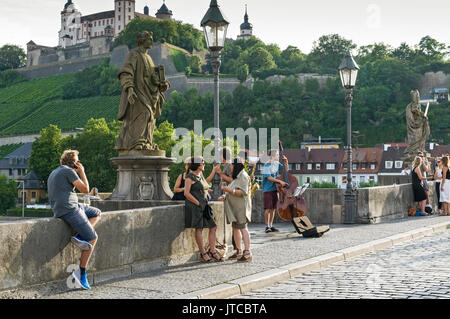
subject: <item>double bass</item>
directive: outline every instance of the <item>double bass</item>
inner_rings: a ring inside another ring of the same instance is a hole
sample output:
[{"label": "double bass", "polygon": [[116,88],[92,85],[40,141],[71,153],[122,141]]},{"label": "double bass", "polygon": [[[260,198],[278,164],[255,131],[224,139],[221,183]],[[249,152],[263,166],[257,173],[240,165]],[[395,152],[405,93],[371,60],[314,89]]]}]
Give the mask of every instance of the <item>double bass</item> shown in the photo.
[{"label": "double bass", "polygon": [[288,184],[283,187],[279,184],[276,185],[279,196],[279,199],[277,203],[277,208],[278,214],[282,220],[287,221],[292,221],[296,217],[303,217],[306,213],[306,206],[304,198],[299,194],[299,189],[297,178],[291,174],[288,173],[288,168],[282,160],[283,156],[283,149],[281,141],[279,141],[279,149],[280,163],[282,163],[283,171],[281,176],[277,178],[281,180]]},{"label": "double bass", "polygon": [[[325,233],[331,229],[328,225],[315,227],[310,221],[307,216],[303,216],[306,214],[306,204],[304,199],[302,196],[303,192],[309,187],[309,183],[307,183],[301,187],[299,187],[296,177],[288,173],[288,166],[287,168],[284,162],[282,165],[283,169],[283,173],[277,178],[287,183],[284,187],[279,184],[276,185],[279,196],[277,207],[278,214],[283,221],[291,221],[296,231],[304,237],[320,237]],[[279,147],[280,163],[282,163],[283,153],[283,148],[280,140],[279,143]]]}]

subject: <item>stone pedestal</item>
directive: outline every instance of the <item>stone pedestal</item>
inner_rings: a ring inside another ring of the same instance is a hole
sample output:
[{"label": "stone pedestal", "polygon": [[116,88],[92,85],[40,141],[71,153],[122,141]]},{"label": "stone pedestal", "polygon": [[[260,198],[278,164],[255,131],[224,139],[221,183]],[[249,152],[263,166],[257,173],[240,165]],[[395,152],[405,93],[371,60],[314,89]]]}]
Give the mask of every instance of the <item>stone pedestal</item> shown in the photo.
[{"label": "stone pedestal", "polygon": [[170,188],[168,174],[169,170],[169,166],[175,162],[175,158],[167,158],[164,151],[132,151],[130,152],[123,152],[119,153],[119,157],[111,158],[112,163],[118,167],[117,172],[118,172],[116,186],[110,198],[112,200],[168,200],[172,198],[173,194]]}]

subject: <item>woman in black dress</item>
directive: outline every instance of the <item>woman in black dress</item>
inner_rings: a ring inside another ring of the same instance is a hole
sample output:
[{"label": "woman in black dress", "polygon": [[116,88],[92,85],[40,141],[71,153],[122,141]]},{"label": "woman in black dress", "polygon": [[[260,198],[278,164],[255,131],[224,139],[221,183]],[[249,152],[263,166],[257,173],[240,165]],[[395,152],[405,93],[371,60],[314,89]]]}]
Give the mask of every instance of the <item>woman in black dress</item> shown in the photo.
[{"label": "woman in black dress", "polygon": [[[203,262],[209,262],[213,260],[222,262],[223,260],[217,253],[215,249],[216,243],[216,231],[217,227],[213,216],[209,218],[203,214],[207,203],[207,197],[208,189],[210,188],[209,183],[213,178],[216,173],[216,167],[214,167],[210,175],[205,179],[203,175],[205,164],[202,157],[193,157],[189,166],[190,173],[186,175],[184,194],[186,199],[185,202],[185,228],[195,228],[195,237],[197,245],[200,251],[200,260]],[[208,236],[210,249],[207,253],[203,244],[203,237],[202,235],[204,227],[209,229],[209,234]]]},{"label": "woman in black dress", "polygon": [[414,160],[413,165],[412,174],[411,172],[412,178],[412,184],[414,197],[414,201],[419,203],[420,208],[421,212],[425,213],[425,209],[427,196],[425,192],[425,190],[423,186],[422,181],[423,180],[431,179],[433,177],[423,177],[420,170],[420,166],[422,165],[422,158],[417,156]]}]

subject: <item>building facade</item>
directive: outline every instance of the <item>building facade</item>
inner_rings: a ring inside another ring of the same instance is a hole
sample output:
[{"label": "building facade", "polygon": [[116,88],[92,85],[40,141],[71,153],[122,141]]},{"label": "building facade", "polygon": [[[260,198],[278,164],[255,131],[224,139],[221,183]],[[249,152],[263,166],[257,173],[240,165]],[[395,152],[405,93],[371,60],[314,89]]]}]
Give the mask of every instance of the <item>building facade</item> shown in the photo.
[{"label": "building facade", "polygon": [[54,62],[62,61],[82,57],[92,56],[106,53],[111,51],[113,41],[127,26],[133,19],[138,18],[154,19],[159,20],[171,19],[172,13],[165,4],[158,10],[157,17],[150,16],[148,6],[144,6],[144,13],[140,13],[136,11],[136,0],[114,0],[114,9],[87,15],[83,15],[72,0],[67,0],[61,13],[60,28],[58,35],[58,47],[51,47],[39,45],[31,41],[27,45],[27,67]]}]

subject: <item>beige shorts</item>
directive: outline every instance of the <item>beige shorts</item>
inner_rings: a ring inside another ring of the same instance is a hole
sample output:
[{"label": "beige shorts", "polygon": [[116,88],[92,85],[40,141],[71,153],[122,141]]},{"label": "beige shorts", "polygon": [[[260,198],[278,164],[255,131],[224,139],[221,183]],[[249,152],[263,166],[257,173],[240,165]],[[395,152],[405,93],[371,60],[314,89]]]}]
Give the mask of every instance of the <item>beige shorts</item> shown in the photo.
[{"label": "beige shorts", "polygon": [[237,222],[232,222],[232,228],[241,229],[245,229],[247,225],[247,223],[241,224],[235,223]]}]

